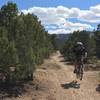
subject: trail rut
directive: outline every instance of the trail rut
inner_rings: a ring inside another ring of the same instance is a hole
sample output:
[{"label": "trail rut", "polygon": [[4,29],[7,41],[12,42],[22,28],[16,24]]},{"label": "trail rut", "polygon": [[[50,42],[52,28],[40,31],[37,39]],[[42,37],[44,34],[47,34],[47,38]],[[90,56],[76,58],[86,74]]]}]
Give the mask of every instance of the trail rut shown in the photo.
[{"label": "trail rut", "polygon": [[[66,62],[63,62],[64,59],[63,58],[59,52],[56,53],[50,57],[50,59],[45,60],[43,64],[40,66],[39,67],[34,74],[34,79],[32,83],[35,84],[37,84],[37,90],[31,89],[31,85],[30,87],[27,92],[27,93],[21,96],[14,98],[10,99],[8,98],[4,100],[100,100],[100,94],[96,89],[98,85],[99,83],[100,85],[99,79],[100,81],[99,71],[88,71],[84,73],[84,75],[83,80],[79,82],[80,86],[80,88],[79,89],[71,87],[70,85],[73,80],[75,80],[75,76],[73,72],[73,65],[67,65]],[[64,85],[66,86],[68,87],[64,87]]]}]

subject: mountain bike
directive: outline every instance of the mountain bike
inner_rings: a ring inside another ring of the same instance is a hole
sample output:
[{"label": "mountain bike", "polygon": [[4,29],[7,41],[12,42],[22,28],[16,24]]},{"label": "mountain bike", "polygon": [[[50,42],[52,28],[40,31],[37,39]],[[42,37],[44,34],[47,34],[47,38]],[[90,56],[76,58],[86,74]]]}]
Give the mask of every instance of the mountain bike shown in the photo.
[{"label": "mountain bike", "polygon": [[76,71],[76,75],[77,79],[78,79],[82,80],[83,76],[83,58],[81,57],[77,60]]}]

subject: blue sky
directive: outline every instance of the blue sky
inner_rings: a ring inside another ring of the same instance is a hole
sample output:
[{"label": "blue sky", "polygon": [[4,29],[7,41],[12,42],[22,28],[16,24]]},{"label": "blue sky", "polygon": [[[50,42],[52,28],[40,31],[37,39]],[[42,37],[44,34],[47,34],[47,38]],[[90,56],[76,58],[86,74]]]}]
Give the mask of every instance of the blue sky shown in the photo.
[{"label": "blue sky", "polygon": [[[97,24],[100,23],[100,0],[10,0],[16,3],[17,3],[19,10],[25,13],[25,14],[29,13],[33,13],[37,15],[46,29],[47,30],[51,33],[64,33],[73,32],[75,30],[80,30],[84,29],[89,30],[94,30],[92,29],[96,28]],[[9,0],[0,0],[0,7],[4,4],[8,2]]]},{"label": "blue sky", "polygon": [[20,10],[21,9],[27,9],[34,6],[45,7],[51,7],[52,5],[52,7],[56,6],[61,5],[65,6],[69,8],[73,7],[77,7],[81,9],[87,9],[91,6],[93,6],[99,4],[100,4],[100,0],[0,0],[0,6],[4,4],[8,1],[12,1],[16,3],[17,3],[17,4]]}]

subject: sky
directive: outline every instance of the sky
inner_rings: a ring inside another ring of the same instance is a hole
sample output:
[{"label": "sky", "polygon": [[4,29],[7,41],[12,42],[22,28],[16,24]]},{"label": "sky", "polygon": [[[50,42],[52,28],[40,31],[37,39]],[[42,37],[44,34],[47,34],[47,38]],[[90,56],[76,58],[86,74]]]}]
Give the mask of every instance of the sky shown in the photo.
[{"label": "sky", "polygon": [[11,1],[17,4],[18,8],[19,8],[19,12],[23,12],[24,14],[31,13],[32,13],[38,16],[39,20],[41,20],[42,25],[44,26],[47,31],[51,34],[55,33],[56,34],[65,34],[70,33],[74,31],[81,30],[90,30],[96,29],[97,26],[100,22],[100,0],[0,0],[0,7],[9,1]]}]

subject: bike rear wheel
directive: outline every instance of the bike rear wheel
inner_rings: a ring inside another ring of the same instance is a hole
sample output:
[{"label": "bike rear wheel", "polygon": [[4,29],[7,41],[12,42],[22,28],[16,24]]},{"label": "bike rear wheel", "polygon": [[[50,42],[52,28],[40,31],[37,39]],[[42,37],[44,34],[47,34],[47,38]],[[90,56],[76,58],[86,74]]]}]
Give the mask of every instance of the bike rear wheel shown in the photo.
[{"label": "bike rear wheel", "polygon": [[80,80],[84,79],[83,78],[83,65],[81,65],[80,68]]},{"label": "bike rear wheel", "polygon": [[77,79],[78,79],[82,80],[83,78],[83,65],[79,65],[76,70],[76,75]]}]

